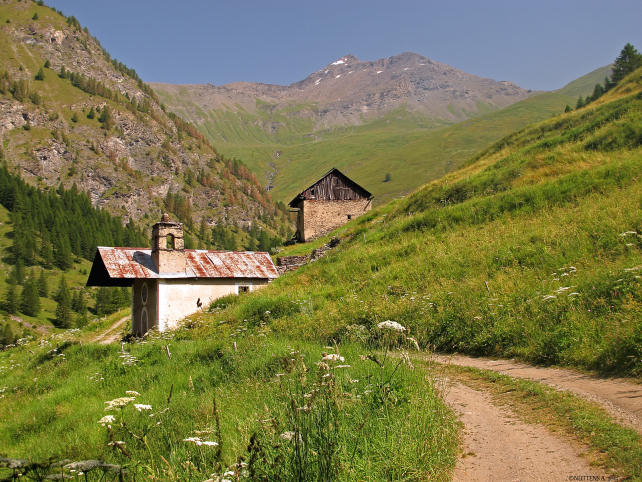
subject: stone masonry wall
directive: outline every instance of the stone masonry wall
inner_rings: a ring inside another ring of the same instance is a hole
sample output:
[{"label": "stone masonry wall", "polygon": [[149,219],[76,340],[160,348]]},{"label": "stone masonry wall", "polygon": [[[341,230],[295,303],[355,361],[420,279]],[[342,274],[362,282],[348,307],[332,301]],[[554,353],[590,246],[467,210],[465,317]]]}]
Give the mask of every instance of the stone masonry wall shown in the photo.
[{"label": "stone masonry wall", "polygon": [[302,204],[302,218],[303,230],[299,232],[299,240],[305,242],[320,236],[348,222],[349,216],[353,219],[370,210],[372,205],[372,200],[362,199],[360,200],[331,201],[313,200],[304,200]]}]

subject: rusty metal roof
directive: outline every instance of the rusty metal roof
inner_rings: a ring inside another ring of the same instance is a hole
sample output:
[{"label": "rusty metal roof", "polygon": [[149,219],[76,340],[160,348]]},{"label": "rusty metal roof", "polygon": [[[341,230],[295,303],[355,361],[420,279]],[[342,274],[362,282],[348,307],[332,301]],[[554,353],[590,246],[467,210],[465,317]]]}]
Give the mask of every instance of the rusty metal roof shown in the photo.
[{"label": "rusty metal roof", "polygon": [[159,274],[151,256],[151,248],[98,247],[88,284],[94,280],[93,271],[103,271],[98,265],[103,263],[108,278],[113,279],[160,278],[252,278],[273,279],[279,276],[268,252],[242,252],[199,250],[185,250],[186,262],[186,271],[182,273],[167,273]]}]

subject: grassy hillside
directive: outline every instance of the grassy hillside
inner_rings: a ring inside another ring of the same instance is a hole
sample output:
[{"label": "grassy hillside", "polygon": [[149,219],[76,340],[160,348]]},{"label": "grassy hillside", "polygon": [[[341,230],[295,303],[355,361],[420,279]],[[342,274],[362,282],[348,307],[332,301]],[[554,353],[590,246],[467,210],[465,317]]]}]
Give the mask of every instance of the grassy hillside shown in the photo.
[{"label": "grassy hillside", "polygon": [[[272,195],[276,200],[288,201],[304,186],[308,185],[332,167],[338,167],[374,193],[378,205],[412,191],[420,185],[455,169],[476,152],[507,134],[528,124],[548,118],[562,111],[566,104],[575,105],[577,98],[591,93],[596,83],[603,82],[611,67],[604,67],[577,79],[558,91],[541,93],[502,109],[450,126],[446,126],[401,108],[365,125],[313,132],[310,123],[295,114],[301,110],[315,110],[315,105],[294,106],[288,111],[273,110],[267,105],[255,115],[235,109],[207,112],[198,111],[193,105],[181,107],[184,100],[159,90],[160,98],[184,115],[197,111],[199,118],[194,120],[201,131],[218,146],[222,153],[243,159],[265,185],[272,175]],[[384,182],[387,173],[391,174],[390,182]]]},{"label": "grassy hillside", "polygon": [[[198,338],[188,327],[181,331],[127,346],[124,354],[118,346],[79,344],[74,333],[60,335],[0,353],[0,445],[5,456],[44,462],[38,467],[19,465],[20,471],[34,477],[54,471],[73,475],[91,468],[88,480],[98,480],[105,470],[110,480],[123,471],[124,480],[149,479],[175,480],[215,478],[220,475],[265,480],[426,480],[448,480],[456,455],[456,423],[422,370],[412,370],[408,364],[383,358],[382,367],[366,358],[367,350],[351,344],[332,347],[278,338],[265,328],[230,331],[224,325],[213,338]],[[99,459],[113,465],[97,464],[62,468],[50,465],[61,459],[74,460]],[[339,351],[343,359],[322,361],[324,351]],[[13,472],[0,463],[0,475],[7,477]]]},{"label": "grassy hillside", "polygon": [[[391,319],[408,326],[421,345],[441,350],[521,358],[538,363],[561,364],[638,376],[642,375],[642,206],[642,70],[638,70],[612,91],[589,106],[528,127],[505,138],[472,160],[466,167],[426,186],[409,196],[378,209],[342,228],[343,242],[332,254],[281,278],[266,289],[228,308],[222,319],[253,324],[268,323],[274,330],[301,338],[343,340],[356,330],[368,330],[382,320]],[[301,252],[301,245],[282,253]]]}]

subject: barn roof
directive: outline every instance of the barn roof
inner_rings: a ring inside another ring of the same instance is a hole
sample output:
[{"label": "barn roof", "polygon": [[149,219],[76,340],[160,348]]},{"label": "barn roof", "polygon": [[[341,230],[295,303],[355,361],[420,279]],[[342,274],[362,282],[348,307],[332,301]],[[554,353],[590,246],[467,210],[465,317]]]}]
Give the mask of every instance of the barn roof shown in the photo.
[{"label": "barn roof", "polygon": [[319,179],[296,195],[289,203],[289,207],[295,207],[299,200],[303,198],[304,193],[313,187],[320,183],[329,176],[334,175],[340,177],[345,181],[347,185],[351,186],[354,191],[358,192],[362,196],[369,199],[373,197],[371,193],[348,177],[336,168],[333,168],[325,174]]},{"label": "barn roof", "polygon": [[268,253],[264,252],[241,252],[185,249],[186,263],[186,269],[184,273],[168,273],[159,274],[151,256],[150,248],[104,247],[98,247],[86,286],[130,286],[135,279],[146,278],[163,279],[172,278],[176,279],[215,278],[246,278],[273,279],[278,277],[278,273]]}]

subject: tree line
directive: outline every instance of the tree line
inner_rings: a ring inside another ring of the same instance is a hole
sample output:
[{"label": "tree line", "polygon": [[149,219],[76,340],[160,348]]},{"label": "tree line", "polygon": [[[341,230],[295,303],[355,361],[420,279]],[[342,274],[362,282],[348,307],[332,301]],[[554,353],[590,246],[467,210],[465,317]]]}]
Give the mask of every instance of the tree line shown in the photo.
[{"label": "tree line", "polygon": [[[575,109],[579,109],[596,100],[614,87],[626,76],[642,66],[642,56],[632,44],[627,43],[621,51],[614,63],[611,77],[606,76],[604,84],[596,84],[594,88],[593,93],[585,98],[580,96],[576,103]],[[566,105],[565,112],[573,110],[570,105]]]},{"label": "tree line", "polygon": [[68,190],[61,185],[56,189],[42,191],[29,185],[20,177],[10,172],[5,165],[0,168],[0,203],[9,211],[13,227],[13,240],[10,252],[10,264],[21,262],[27,265],[40,265],[48,269],[54,266],[67,271],[72,265],[74,256],[92,260],[98,245],[119,246],[135,246],[148,244],[146,237],[131,221],[124,227],[119,217],[114,217],[104,210],[95,208],[86,194],[78,190],[75,184]]}]

